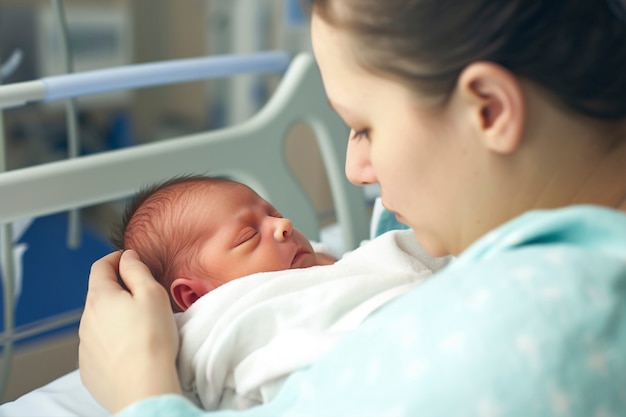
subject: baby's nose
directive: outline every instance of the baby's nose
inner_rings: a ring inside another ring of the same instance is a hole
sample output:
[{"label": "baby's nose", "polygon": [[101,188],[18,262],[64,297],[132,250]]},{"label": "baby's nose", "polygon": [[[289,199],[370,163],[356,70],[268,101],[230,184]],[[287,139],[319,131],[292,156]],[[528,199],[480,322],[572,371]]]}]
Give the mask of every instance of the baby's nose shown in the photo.
[{"label": "baby's nose", "polygon": [[292,222],[288,219],[284,218],[276,218],[274,232],[274,236],[277,241],[283,241],[293,234],[293,226]]}]

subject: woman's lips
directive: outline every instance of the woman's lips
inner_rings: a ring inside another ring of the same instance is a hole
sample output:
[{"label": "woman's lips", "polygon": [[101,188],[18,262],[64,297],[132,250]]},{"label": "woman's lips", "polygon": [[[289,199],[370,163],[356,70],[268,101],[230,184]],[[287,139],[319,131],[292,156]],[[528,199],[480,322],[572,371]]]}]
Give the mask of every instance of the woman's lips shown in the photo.
[{"label": "woman's lips", "polygon": [[395,216],[398,221],[402,222],[402,217],[399,213],[392,210],[386,209]]},{"label": "woman's lips", "polygon": [[397,212],[390,208],[385,202],[386,201],[382,201],[382,205],[386,210],[395,215],[396,218],[399,222],[402,217],[398,212]]}]

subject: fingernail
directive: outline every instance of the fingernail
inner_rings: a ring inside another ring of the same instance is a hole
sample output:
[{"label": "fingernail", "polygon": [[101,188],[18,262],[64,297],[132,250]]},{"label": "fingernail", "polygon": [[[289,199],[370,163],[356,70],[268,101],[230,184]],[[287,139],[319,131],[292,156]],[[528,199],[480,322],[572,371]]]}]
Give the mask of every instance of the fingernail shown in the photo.
[{"label": "fingernail", "polygon": [[122,256],[125,258],[139,260],[139,257],[137,253],[133,250],[125,250]]}]

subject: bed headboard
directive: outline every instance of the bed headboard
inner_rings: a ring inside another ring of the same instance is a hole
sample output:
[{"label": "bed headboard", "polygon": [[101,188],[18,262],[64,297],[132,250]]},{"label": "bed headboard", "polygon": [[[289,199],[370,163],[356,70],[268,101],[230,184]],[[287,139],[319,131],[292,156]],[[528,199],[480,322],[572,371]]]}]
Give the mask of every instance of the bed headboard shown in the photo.
[{"label": "bed headboard", "polygon": [[311,127],[319,145],[324,165],[327,172],[338,221],[341,227],[346,249],[352,249],[368,236],[369,225],[367,211],[362,191],[348,182],[344,174],[345,151],[348,134],[347,128],[335,113],[329,108],[317,67],[311,54],[300,54],[293,59],[273,96],[259,113],[244,123],[219,130],[179,137],[152,143],[0,173],[0,225],[22,218],[36,217],[66,210],[117,200],[131,195],[144,185],[182,174],[201,174],[227,176],[246,183],[270,201],[310,239],[318,240],[320,227],[317,216],[303,189],[290,172],[285,154],[286,136],[295,123],[305,123]]}]

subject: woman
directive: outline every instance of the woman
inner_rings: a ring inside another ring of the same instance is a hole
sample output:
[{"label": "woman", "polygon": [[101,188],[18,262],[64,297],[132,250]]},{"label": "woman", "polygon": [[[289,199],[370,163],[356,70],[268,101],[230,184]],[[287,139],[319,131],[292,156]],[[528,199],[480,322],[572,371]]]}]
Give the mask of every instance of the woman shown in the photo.
[{"label": "woman", "polygon": [[[314,50],[330,102],[352,130],[348,148],[347,175],[356,184],[380,183],[384,204],[415,231],[415,236],[432,255],[456,254],[459,261],[418,288],[382,309],[317,363],[291,377],[273,402],[235,415],[303,415],[554,416],[614,416],[625,410],[626,349],[626,122],[626,23],[620,1],[576,0],[449,0],[312,0],[312,37]],[[178,343],[166,296],[132,252],[126,252],[119,263],[119,271],[133,294],[125,293],[114,279],[120,255],[112,254],[94,264],[85,312],[81,323],[80,369],[84,383],[104,406],[123,416],[201,414],[181,397],[174,364]]]}]

